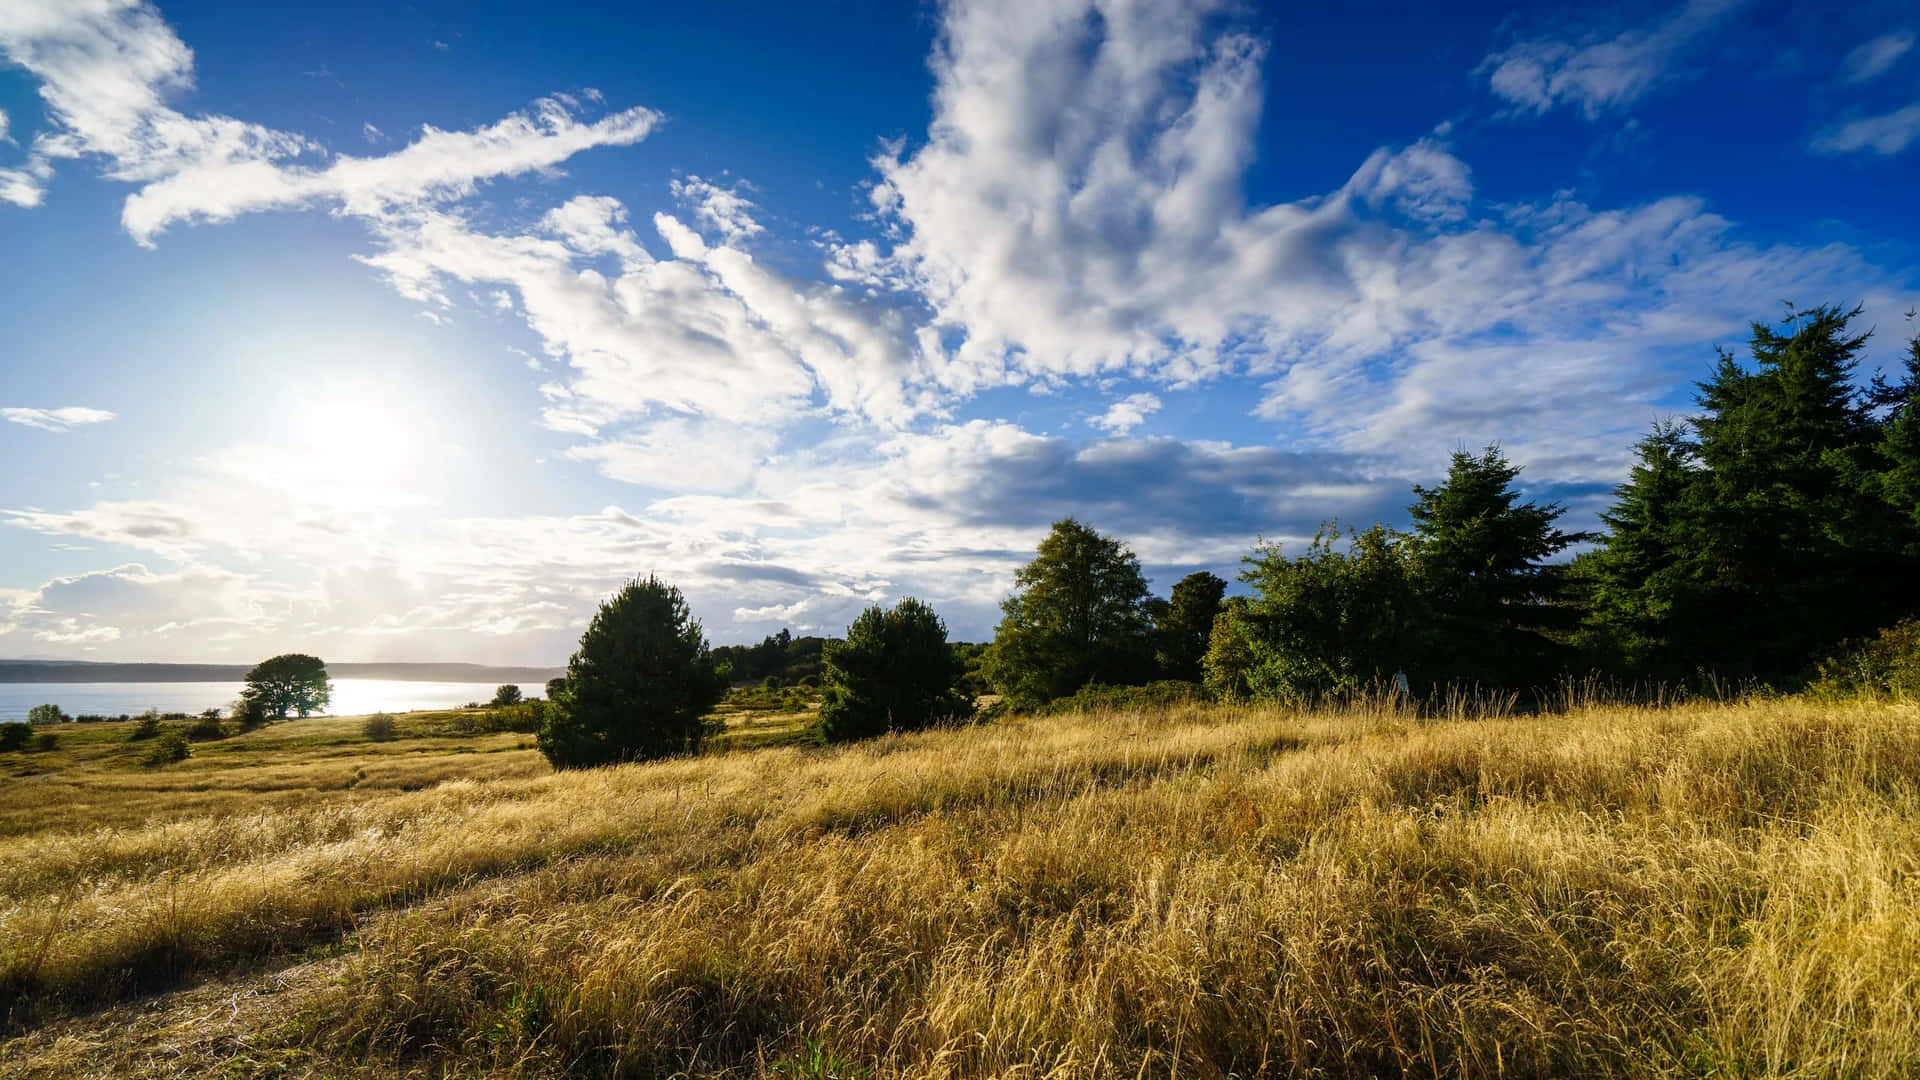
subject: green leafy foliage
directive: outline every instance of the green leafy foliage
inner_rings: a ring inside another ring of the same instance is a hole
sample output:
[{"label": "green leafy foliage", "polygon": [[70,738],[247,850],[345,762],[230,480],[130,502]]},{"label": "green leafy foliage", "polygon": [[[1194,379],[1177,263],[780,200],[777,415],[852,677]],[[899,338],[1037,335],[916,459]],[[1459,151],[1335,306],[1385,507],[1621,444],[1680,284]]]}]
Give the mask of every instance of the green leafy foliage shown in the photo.
[{"label": "green leafy foliage", "polygon": [[709,732],[705,717],[727,689],[698,622],[693,620],[680,591],[651,577],[630,583],[601,605],[569,663],[566,694],[549,713],[538,737],[540,749],[556,767],[569,768],[655,758],[696,751]]},{"label": "green leafy foliage", "polygon": [[518,685],[509,683],[499,685],[490,703],[491,707],[507,707],[520,704],[523,699],[521,690]]},{"label": "green leafy foliage", "polygon": [[1073,694],[1050,702],[1042,711],[1047,714],[1067,715],[1108,711],[1154,711],[1206,701],[1209,696],[1205,687],[1198,683],[1178,680],[1161,680],[1137,686],[1107,686],[1095,684],[1084,687]]},{"label": "green leafy foliage", "polygon": [[162,719],[157,710],[149,709],[136,718],[135,724],[127,736],[128,741],[142,741],[156,737],[162,732]]},{"label": "green leafy foliage", "polygon": [[1211,572],[1201,571],[1188,575],[1175,584],[1168,601],[1154,605],[1152,634],[1156,665],[1163,679],[1192,683],[1198,683],[1203,677],[1202,664],[1208,650],[1213,625],[1222,608],[1227,582]]},{"label": "green leafy foliage", "polygon": [[1216,621],[1204,665],[1206,688],[1216,696],[1303,704],[1355,693],[1401,670],[1418,668],[1429,649],[1426,634],[1432,619],[1425,602],[1413,538],[1377,525],[1362,533],[1349,532],[1346,548],[1336,547],[1337,525],[1323,526],[1300,557],[1288,558],[1279,545],[1261,544],[1249,558],[1241,579],[1253,586],[1254,596],[1229,602]]},{"label": "green leafy foliage", "polygon": [[145,757],[144,762],[150,766],[158,767],[184,760],[192,755],[192,748],[185,734],[179,731],[168,731],[157,738]]},{"label": "green leafy foliage", "polygon": [[35,725],[41,725],[66,722],[70,719],[57,704],[39,704],[31,707],[28,712],[27,723]]},{"label": "green leafy foliage", "polygon": [[1920,701],[1920,617],[1897,623],[1864,640],[1845,642],[1818,665],[1815,689],[1825,693],[1849,696],[1863,695]]},{"label": "green leafy foliage", "polygon": [[381,742],[394,740],[398,734],[398,726],[394,717],[385,713],[377,713],[367,717],[362,726],[362,734],[371,741]]},{"label": "green leafy foliage", "polygon": [[212,741],[224,738],[227,733],[221,722],[219,709],[207,709],[197,716],[185,732],[190,741]]},{"label": "green leafy foliage", "polygon": [[1153,672],[1148,606],[1150,596],[1136,556],[1124,545],[1070,518],[1055,523],[1039,547],[1036,558],[1016,574],[1016,592],[1002,604],[1003,616],[982,666],[990,683],[1015,708],[1033,708],[1094,682],[1123,685],[1147,681]]},{"label": "green leafy foliage", "polygon": [[9,721],[0,724],[0,752],[25,750],[35,733],[32,724],[27,722]]},{"label": "green leafy foliage", "polygon": [[291,653],[275,656],[256,665],[245,676],[245,687],[242,692],[243,701],[252,703],[251,715],[262,715],[273,720],[284,720],[289,712],[295,712],[303,718],[324,710],[329,703],[332,689],[323,661],[311,655]]},{"label": "green leafy foliage", "polygon": [[929,606],[909,596],[890,609],[872,605],[851,623],[845,641],[832,643],[825,652],[819,730],[829,743],[862,738],[893,731],[911,731],[964,718],[972,712],[972,702],[958,687],[965,670],[947,642],[945,624]]}]

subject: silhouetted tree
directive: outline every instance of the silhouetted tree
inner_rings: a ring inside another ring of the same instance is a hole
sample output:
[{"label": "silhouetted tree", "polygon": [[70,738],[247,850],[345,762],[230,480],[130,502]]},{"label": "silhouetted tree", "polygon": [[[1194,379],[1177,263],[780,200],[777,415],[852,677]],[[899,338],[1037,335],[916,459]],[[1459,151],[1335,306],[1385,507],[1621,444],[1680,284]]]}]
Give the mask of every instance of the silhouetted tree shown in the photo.
[{"label": "silhouetted tree", "polygon": [[246,675],[241,699],[255,703],[264,715],[276,720],[284,719],[290,710],[303,718],[325,709],[329,702],[332,688],[323,662],[319,658],[304,654],[282,654],[256,664]]},{"label": "silhouetted tree", "polygon": [[567,684],[566,680],[564,676],[548,680],[545,685],[545,693],[548,701],[557,701],[564,694]]},{"label": "silhouetted tree", "polygon": [[891,731],[909,731],[966,717],[972,710],[971,700],[957,688],[964,675],[964,665],[947,643],[945,624],[929,606],[909,596],[889,610],[876,605],[865,610],[849,627],[845,641],[830,644],[825,652],[819,730],[831,742],[868,737]]},{"label": "silhouetted tree", "polygon": [[1003,616],[983,665],[989,681],[1015,708],[1029,708],[1073,692],[1090,683],[1133,684],[1149,681],[1153,673],[1147,609],[1150,597],[1136,556],[1123,545],[1070,518],[1057,522],[1039,547],[1036,559],[1016,573],[1016,592],[1002,604]]},{"label": "silhouetted tree", "polygon": [[497,689],[489,705],[496,707],[506,707],[519,704],[522,700],[522,692],[517,684],[500,684]]},{"label": "silhouetted tree", "polygon": [[601,605],[569,662],[566,692],[549,714],[538,736],[539,748],[557,768],[584,767],[629,760],[650,759],[697,750],[708,733],[707,715],[726,690],[699,623],[692,619],[681,592],[651,576],[644,581],[633,581]]}]

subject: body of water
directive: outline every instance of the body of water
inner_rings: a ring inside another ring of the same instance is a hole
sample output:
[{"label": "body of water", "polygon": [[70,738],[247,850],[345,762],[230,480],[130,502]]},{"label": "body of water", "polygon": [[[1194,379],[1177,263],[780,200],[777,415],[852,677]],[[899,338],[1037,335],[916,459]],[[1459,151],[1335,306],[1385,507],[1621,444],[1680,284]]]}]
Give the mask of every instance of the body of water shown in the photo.
[{"label": "body of water", "polygon": [[[106,715],[136,714],[152,707],[164,712],[197,713],[211,707],[228,712],[243,687],[239,682],[131,682],[123,683],[0,683],[0,721],[24,720],[33,705],[57,704],[69,715],[95,714]],[[498,684],[360,679],[335,679],[329,714],[348,715],[457,707],[471,701],[489,702]],[[521,684],[523,696],[544,696],[543,685]]]}]

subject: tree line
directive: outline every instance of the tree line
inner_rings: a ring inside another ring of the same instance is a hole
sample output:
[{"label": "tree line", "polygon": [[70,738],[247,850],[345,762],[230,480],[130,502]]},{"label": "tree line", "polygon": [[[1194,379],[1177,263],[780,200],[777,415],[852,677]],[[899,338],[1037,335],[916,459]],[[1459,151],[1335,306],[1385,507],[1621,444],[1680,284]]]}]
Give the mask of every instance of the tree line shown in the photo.
[{"label": "tree line", "polygon": [[1902,373],[1856,384],[1868,332],[1857,329],[1858,309],[1791,310],[1781,329],[1753,323],[1748,364],[1723,350],[1698,389],[1694,415],[1657,423],[1636,446],[1636,462],[1592,534],[1560,529],[1565,506],[1523,497],[1516,467],[1497,446],[1455,452],[1439,484],[1412,487],[1408,529],[1376,524],[1361,531],[1330,521],[1298,552],[1262,541],[1243,561],[1248,595],[1226,597],[1227,582],[1205,571],[1183,577],[1164,599],[1153,595],[1132,550],[1072,517],[1055,523],[1005,601],[993,641],[978,653],[950,645],[940,616],[916,598],[862,612],[841,640],[794,639],[784,631],[754,647],[711,650],[679,591],[653,578],[632,583],[600,608],[559,686],[540,744],[557,766],[582,765],[697,750],[730,674],[754,677],[785,664],[796,641],[819,641],[820,734],[830,741],[954,721],[973,713],[969,679],[982,680],[1011,710],[1033,709],[1098,688],[1181,683],[1200,696],[1291,703],[1319,703],[1388,683],[1417,695],[1453,686],[1528,692],[1579,672],[1680,685],[1737,680],[1792,685],[1847,641],[1894,627],[1888,640],[1920,640],[1895,625],[1920,610],[1920,335],[1908,342]]}]

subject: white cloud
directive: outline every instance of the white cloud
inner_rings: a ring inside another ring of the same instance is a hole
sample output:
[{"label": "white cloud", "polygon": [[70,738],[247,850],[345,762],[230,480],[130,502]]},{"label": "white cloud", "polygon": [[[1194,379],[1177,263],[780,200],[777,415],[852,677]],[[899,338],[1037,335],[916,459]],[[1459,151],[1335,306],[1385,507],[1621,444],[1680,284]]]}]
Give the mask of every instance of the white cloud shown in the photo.
[{"label": "white cloud", "polygon": [[193,55],[148,3],[125,0],[86,0],[75,3],[19,3],[0,8],[0,53],[38,79],[50,127],[35,139],[28,169],[0,175],[0,196],[21,205],[33,205],[56,160],[87,157],[102,159],[107,177],[140,185],[123,206],[123,225],[144,245],[173,223],[227,221],[243,213],[324,203],[357,215],[380,215],[404,207],[468,195],[483,181],[550,168],[586,148],[633,144],[646,136],[661,118],[648,108],[628,108],[584,122],[582,102],[563,94],[541,99],[525,111],[469,132],[449,132],[424,125],[413,143],[380,157],[333,156],[325,166],[302,161],[329,157],[323,147],[301,136],[217,115],[190,117],[166,105],[166,99],[191,86]]},{"label": "white cloud", "polygon": [[1681,72],[1686,51],[1745,0],[1688,0],[1683,5],[1648,26],[1629,29],[1611,37],[1590,36],[1577,40],[1546,36],[1522,41],[1487,57],[1480,67],[1494,93],[1516,108],[1542,114],[1559,105],[1579,107],[1590,120],[1611,109],[1629,106]]},{"label": "white cloud", "polygon": [[1915,44],[1915,34],[1910,30],[1901,30],[1881,35],[1862,44],[1849,52],[1842,62],[1845,81],[1857,84],[1873,80],[1889,71]]},{"label": "white cloud", "polygon": [[102,423],[115,419],[116,414],[109,411],[86,407],[71,406],[51,409],[16,407],[0,408],[0,420],[53,432],[67,432],[78,426]]},{"label": "white cloud", "polygon": [[1091,418],[1088,422],[1090,426],[1106,430],[1114,434],[1124,436],[1143,423],[1149,415],[1159,410],[1162,404],[1160,398],[1151,393],[1136,393],[1114,403],[1101,415]]},{"label": "white cloud", "polygon": [[369,143],[379,143],[387,140],[387,136],[383,131],[371,122],[364,122],[362,130],[363,138]]},{"label": "white cloud", "polygon": [[684,180],[673,180],[670,185],[673,196],[692,209],[695,219],[718,233],[726,242],[735,243],[763,231],[763,227],[750,216],[756,205],[734,189],[722,188],[698,176],[691,176]]},{"label": "white cloud", "polygon": [[1831,155],[1866,152],[1887,156],[1899,155],[1920,140],[1920,103],[1916,103],[1885,114],[1853,120],[1826,130],[1814,138],[1811,145],[1814,152]]}]

